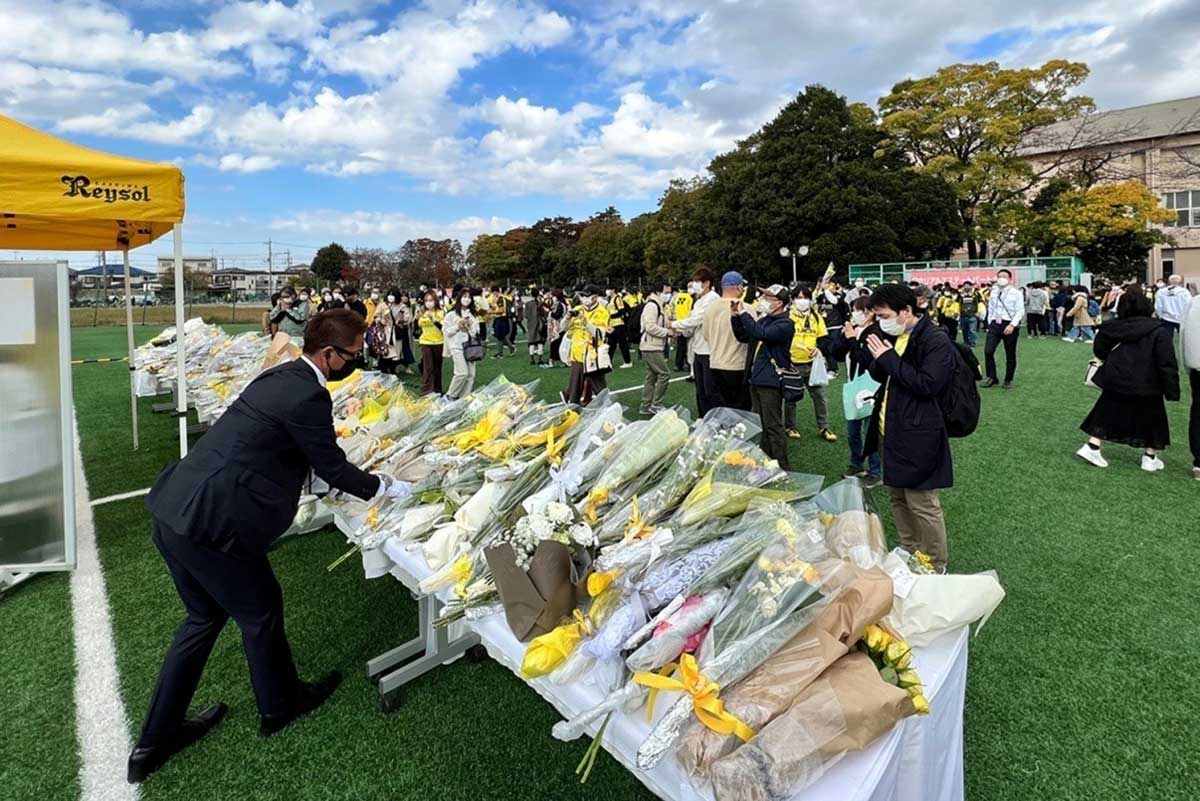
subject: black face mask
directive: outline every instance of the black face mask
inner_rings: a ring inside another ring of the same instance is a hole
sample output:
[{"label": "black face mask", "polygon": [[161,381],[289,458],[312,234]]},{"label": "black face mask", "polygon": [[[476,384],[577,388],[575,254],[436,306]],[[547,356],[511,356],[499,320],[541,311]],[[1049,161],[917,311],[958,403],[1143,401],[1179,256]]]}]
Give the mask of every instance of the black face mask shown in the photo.
[{"label": "black face mask", "polygon": [[341,381],[349,377],[360,365],[361,357],[350,360],[346,360],[344,356],[339,351],[338,355],[343,358],[344,363],[342,367],[337,369],[329,368],[329,372],[327,376],[327,381]]}]

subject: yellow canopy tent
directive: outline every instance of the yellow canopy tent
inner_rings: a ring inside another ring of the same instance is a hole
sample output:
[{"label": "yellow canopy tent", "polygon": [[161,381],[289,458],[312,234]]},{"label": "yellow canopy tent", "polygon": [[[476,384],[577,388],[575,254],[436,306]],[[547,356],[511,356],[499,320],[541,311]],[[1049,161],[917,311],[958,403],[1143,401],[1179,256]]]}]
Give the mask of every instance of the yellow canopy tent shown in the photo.
[{"label": "yellow canopy tent", "polygon": [[[182,345],[184,314],[181,225],[184,214],[184,176],[175,165],[121,157],[77,145],[36,130],[0,115],[0,249],[77,250],[120,250],[124,253],[126,310],[134,442],[137,448],[137,413],[133,379],[133,335],[128,249],[149,243],[171,230],[174,234],[175,317],[178,342]],[[177,406],[181,457],[187,453],[187,391],[184,366],[184,347],[177,347]]]}]

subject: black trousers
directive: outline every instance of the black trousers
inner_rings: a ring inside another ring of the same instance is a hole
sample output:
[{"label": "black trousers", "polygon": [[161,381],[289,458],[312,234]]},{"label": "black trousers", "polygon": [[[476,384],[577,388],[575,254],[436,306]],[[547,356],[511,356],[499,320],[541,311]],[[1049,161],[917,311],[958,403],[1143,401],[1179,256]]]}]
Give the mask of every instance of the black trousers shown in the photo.
[{"label": "black trousers", "polygon": [[952,342],[957,338],[958,328],[958,318],[939,316],[939,322],[943,328],[945,328]]},{"label": "black trousers", "polygon": [[612,356],[611,350],[619,349],[623,359],[623,363],[627,364],[631,363],[630,348],[626,329],[626,325],[622,324],[614,327],[608,338],[610,349],[610,359]]},{"label": "black trousers", "polygon": [[1190,409],[1189,430],[1189,444],[1194,466],[1200,469],[1200,370],[1189,370],[1190,385],[1192,397]]},{"label": "black trousers", "polygon": [[713,389],[712,379],[710,375],[709,362],[710,356],[706,354],[693,354],[693,371],[698,415],[701,419],[712,408],[714,399],[710,396]]},{"label": "black trousers", "polygon": [[1010,335],[1003,335],[1003,330],[1010,324],[1006,320],[989,324],[987,332],[985,347],[985,363],[987,377],[993,380],[997,380],[997,371],[995,353],[998,347],[1003,343],[1006,360],[1005,376],[1004,381],[1011,382],[1015,374],[1017,363],[1017,343],[1020,332],[1019,328],[1015,327]]},{"label": "black trousers", "polygon": [[679,336],[674,339],[675,355],[675,366],[677,370],[684,371],[688,369],[687,354],[689,342],[687,338]]},{"label": "black trousers", "polygon": [[1045,315],[1037,313],[1027,313],[1026,324],[1027,322],[1027,333],[1031,336],[1037,336],[1044,333],[1044,327]]},{"label": "black trousers", "polygon": [[751,410],[751,402],[745,370],[729,370],[713,369],[710,364],[708,371],[710,378],[711,396],[710,401],[713,407],[730,407],[747,411]]},{"label": "black trousers", "polygon": [[606,389],[606,373],[602,372],[585,373],[585,364],[571,361],[567,392],[567,403],[587,405],[593,397]]},{"label": "black trousers", "polygon": [[266,555],[243,555],[223,552],[187,539],[155,521],[152,539],[164,559],[187,614],[165,656],[137,746],[159,746],[179,728],[186,715],[213,646],[230,617],[240,629],[258,710],[263,715],[284,714],[295,701],[299,681],[285,630],[281,590]]},{"label": "black trousers", "polygon": [[784,421],[784,403],[782,393],[779,388],[754,386],[750,388],[753,411],[759,414],[762,426],[761,447],[764,453],[777,461],[782,469],[789,470],[788,443]]}]

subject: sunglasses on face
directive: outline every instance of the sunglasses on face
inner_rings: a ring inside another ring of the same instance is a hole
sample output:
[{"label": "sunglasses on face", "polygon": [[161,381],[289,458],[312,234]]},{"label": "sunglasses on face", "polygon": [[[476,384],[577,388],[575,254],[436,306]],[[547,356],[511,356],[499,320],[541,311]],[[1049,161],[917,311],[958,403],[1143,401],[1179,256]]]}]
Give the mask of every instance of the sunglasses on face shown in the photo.
[{"label": "sunglasses on face", "polygon": [[357,360],[361,355],[362,351],[353,352],[345,350],[337,346],[331,346],[343,359],[344,361],[351,362]]}]

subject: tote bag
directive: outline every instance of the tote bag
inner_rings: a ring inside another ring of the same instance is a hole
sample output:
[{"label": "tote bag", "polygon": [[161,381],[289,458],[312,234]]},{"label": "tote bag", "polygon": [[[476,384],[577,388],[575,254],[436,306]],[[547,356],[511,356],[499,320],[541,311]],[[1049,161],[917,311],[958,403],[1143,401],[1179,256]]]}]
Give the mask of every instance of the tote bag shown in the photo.
[{"label": "tote bag", "polygon": [[873,412],[875,397],[880,385],[865,370],[844,384],[842,395],[845,418],[849,420],[859,420],[868,418]]}]

